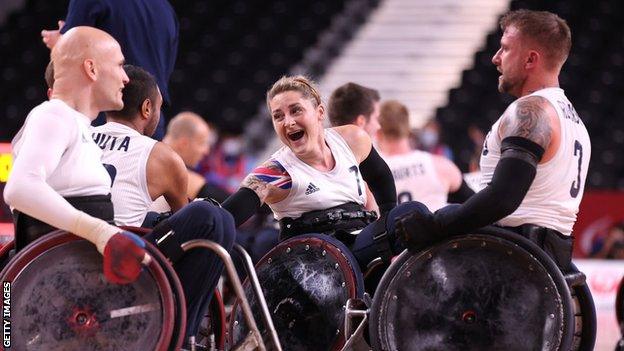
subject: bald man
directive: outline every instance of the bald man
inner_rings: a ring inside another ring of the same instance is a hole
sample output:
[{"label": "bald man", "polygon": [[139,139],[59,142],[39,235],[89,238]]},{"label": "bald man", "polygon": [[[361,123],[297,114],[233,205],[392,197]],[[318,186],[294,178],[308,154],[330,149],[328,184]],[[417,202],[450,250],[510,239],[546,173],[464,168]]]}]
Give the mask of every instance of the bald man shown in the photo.
[{"label": "bald man", "polygon": [[[77,27],[64,34],[52,51],[54,78],[51,99],[34,108],[27,118],[24,126],[13,141],[15,160],[13,171],[4,193],[6,203],[13,207],[17,216],[16,241],[17,249],[56,228],[66,230],[93,242],[103,257],[104,275],[109,282],[121,284],[131,283],[139,277],[142,265],[151,259],[144,249],[146,243],[135,235],[113,226],[114,214],[110,193],[117,174],[116,169],[101,164],[102,151],[92,139],[88,124],[102,111],[120,110],[124,107],[123,90],[129,79],[124,69],[124,58],[117,42],[105,32],[89,27]],[[220,244],[227,250],[231,249],[235,236],[234,221],[229,213],[206,202],[196,202],[188,205],[161,223],[143,238],[159,248],[173,264],[183,286],[187,309],[186,339],[196,334],[222,270],[222,264],[215,254],[206,250],[193,250],[184,254],[180,244],[195,239],[208,239]],[[112,147],[123,150],[131,146],[122,139]],[[150,105],[142,100],[140,104],[129,106],[128,110],[141,109]],[[113,145],[111,140],[106,144],[109,148]]]},{"label": "bald man", "polygon": [[211,141],[213,137],[213,132],[203,118],[197,114],[192,112],[181,112],[172,119],[169,124],[163,142],[170,146],[173,150],[179,154],[187,168],[188,178],[188,183],[187,194],[190,199],[207,197],[214,198],[221,202],[229,195],[224,191],[214,186],[207,184],[205,178],[193,170],[203,158],[209,153]]},{"label": "bald man", "polygon": [[12,141],[15,162],[4,192],[5,201],[13,208],[16,219],[16,250],[55,228],[60,228],[82,237],[95,244],[99,252],[104,255],[104,272],[107,279],[114,283],[129,283],[137,278],[141,270],[140,263],[150,260],[137,237],[109,224],[113,218],[113,208],[110,198],[110,177],[100,162],[101,152],[89,136],[89,124],[101,110],[120,110],[123,106],[122,89],[129,80],[123,68],[124,58],[118,43],[109,35],[102,31],[88,27],[78,27],[69,31],[57,44],[52,52],[55,81],[51,99],[34,108],[27,117],[24,125]]}]

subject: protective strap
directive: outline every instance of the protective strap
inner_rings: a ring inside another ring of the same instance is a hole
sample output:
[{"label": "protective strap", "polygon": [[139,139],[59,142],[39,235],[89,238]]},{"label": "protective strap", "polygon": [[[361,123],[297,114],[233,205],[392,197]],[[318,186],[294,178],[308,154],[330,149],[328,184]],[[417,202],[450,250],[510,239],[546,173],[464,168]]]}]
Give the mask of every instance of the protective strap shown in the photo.
[{"label": "protective strap", "polygon": [[181,246],[176,237],[175,233],[172,229],[168,219],[165,219],[158,224],[154,229],[152,233],[154,234],[156,244],[159,249],[172,263],[176,263],[184,255],[184,251]]},{"label": "protective strap", "polygon": [[392,245],[388,236],[386,224],[387,220],[387,216],[384,216],[372,224],[373,239],[378,254],[384,263],[389,264],[393,256]]},{"label": "protective strap", "polygon": [[339,231],[350,232],[361,229],[373,221],[377,219],[377,214],[373,211],[367,211],[359,204],[350,202],[327,209],[306,212],[297,218],[283,218],[279,221],[280,227],[280,240],[306,233],[324,233],[329,235],[333,235]]},{"label": "protective strap", "polygon": [[[50,225],[17,210],[13,210],[13,214],[15,233],[16,251],[19,251],[27,245],[45,234],[57,229]],[[111,194],[106,195],[99,195],[75,197],[65,197],[66,200],[75,208],[89,215],[103,220],[112,224],[114,219],[113,210],[113,205],[111,201]]]}]

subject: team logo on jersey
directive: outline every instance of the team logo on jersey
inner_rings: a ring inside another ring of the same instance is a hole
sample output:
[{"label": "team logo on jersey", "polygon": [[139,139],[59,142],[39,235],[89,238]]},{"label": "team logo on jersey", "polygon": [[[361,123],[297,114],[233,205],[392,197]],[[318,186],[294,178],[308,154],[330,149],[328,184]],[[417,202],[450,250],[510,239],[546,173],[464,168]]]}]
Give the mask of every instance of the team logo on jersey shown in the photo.
[{"label": "team logo on jersey", "polygon": [[305,192],[305,195],[309,195],[315,192],[320,190],[317,186],[310,182]]}]

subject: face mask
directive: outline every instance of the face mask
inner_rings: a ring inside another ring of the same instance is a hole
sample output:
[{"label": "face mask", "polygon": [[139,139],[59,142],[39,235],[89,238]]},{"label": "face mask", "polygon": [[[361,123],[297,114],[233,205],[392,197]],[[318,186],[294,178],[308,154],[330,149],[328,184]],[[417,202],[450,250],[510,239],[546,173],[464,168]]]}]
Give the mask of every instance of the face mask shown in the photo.
[{"label": "face mask", "polygon": [[242,150],[242,142],[236,139],[228,139],[224,141],[222,145],[222,149],[223,153],[227,156],[236,156],[241,154]]},{"label": "face mask", "polygon": [[423,146],[427,147],[431,147],[437,144],[438,140],[438,135],[436,132],[428,130],[424,130],[419,133],[419,139]]}]

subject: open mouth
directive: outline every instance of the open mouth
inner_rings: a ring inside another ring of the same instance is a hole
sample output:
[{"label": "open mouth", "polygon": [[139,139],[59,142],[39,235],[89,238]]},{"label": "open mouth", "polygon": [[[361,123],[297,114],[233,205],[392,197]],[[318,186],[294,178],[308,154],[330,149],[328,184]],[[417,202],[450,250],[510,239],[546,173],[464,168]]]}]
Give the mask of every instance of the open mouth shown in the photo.
[{"label": "open mouth", "polygon": [[292,141],[296,141],[300,139],[304,136],[304,131],[302,130],[298,131],[295,132],[291,133],[290,133],[287,135],[290,140]]}]

